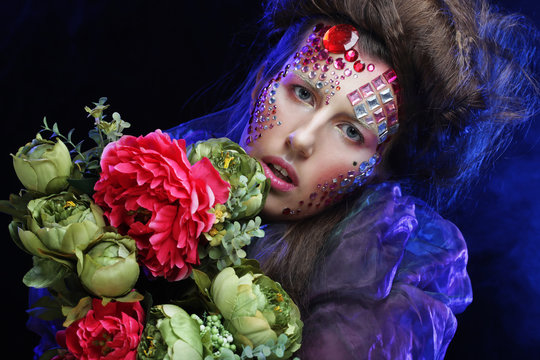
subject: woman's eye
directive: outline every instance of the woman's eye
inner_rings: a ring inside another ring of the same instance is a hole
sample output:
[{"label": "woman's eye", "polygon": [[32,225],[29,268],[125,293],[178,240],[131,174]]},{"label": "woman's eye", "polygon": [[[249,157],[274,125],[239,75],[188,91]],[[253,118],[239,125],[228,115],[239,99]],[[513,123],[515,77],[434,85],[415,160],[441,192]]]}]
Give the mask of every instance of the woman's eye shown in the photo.
[{"label": "woman's eye", "polygon": [[314,101],[313,96],[309,90],[304,87],[299,85],[295,85],[293,89],[296,97],[300,100],[304,102],[311,103]]},{"label": "woman's eye", "polygon": [[350,124],[344,123],[346,124],[342,124],[338,125],[338,126],[345,136],[351,140],[355,142],[362,143],[364,142],[364,138],[361,132],[354,126]]}]

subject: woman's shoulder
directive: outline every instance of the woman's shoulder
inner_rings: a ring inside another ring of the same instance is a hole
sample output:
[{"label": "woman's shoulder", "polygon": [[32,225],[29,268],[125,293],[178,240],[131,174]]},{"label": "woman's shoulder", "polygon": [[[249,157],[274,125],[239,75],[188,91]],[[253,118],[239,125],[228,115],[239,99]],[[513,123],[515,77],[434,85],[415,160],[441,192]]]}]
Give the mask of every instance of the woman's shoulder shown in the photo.
[{"label": "woman's shoulder", "polygon": [[330,242],[315,274],[310,296],[312,300],[337,296],[349,296],[368,301],[377,301],[386,298],[390,293],[394,284],[398,282],[418,287],[449,306],[455,312],[463,311],[472,299],[470,283],[466,270],[467,250],[463,237],[455,225],[443,218],[420,199],[402,194],[399,184],[387,182],[369,187],[358,200],[350,214],[342,223],[329,241]]}]

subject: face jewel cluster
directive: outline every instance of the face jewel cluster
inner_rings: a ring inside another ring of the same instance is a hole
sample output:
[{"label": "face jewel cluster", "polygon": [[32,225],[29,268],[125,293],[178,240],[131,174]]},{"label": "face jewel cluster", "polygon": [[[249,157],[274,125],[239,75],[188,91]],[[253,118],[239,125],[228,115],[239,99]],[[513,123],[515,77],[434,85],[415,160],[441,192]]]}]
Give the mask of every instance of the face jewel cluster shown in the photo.
[{"label": "face jewel cluster", "polygon": [[377,77],[369,83],[365,84],[347,95],[350,102],[354,109],[356,117],[370,126],[376,124],[377,128],[379,144],[383,143],[388,137],[396,132],[398,127],[397,102],[397,97],[399,93],[399,88],[394,70],[390,69]]},{"label": "face jewel cluster", "polygon": [[357,170],[351,170],[346,175],[342,174],[330,181],[317,185],[317,190],[309,195],[309,199],[300,201],[296,209],[285,208],[282,213],[285,215],[300,215],[302,211],[306,211],[312,208],[318,209],[322,206],[325,207],[341,200],[343,196],[354,191],[364,184],[373,172],[375,166],[380,162],[380,155],[376,152],[368,161],[364,161],[359,165]]},{"label": "face jewel cluster", "polygon": [[[341,89],[340,82],[351,76],[358,77],[357,73],[362,72],[365,70],[372,72],[375,68],[373,64],[366,65],[359,57],[358,51],[354,48],[359,38],[358,32],[353,26],[346,24],[340,24],[331,27],[323,24],[317,24],[308,38],[306,45],[301,48],[294,56],[293,64],[294,70],[304,73],[311,79],[316,80],[316,87],[323,90],[326,96],[325,104],[328,104],[330,99],[335,93]],[[336,70],[343,70],[342,75],[337,75]]]},{"label": "face jewel cluster", "polygon": [[251,114],[247,132],[246,144],[249,144],[262,136],[262,132],[271,129],[275,126],[279,126],[283,123],[277,119],[276,112],[276,94],[279,87],[281,78],[287,75],[288,72],[291,65],[287,65],[284,70],[279,73],[275,78],[270,80],[266,86],[260,91],[259,96],[253,109]]}]

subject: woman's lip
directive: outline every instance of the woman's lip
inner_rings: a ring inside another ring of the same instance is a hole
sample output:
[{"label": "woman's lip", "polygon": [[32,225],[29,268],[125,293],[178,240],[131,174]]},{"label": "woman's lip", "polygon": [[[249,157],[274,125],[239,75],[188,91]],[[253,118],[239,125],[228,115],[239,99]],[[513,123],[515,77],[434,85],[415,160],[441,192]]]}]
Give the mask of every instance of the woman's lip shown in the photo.
[{"label": "woman's lip", "polygon": [[[282,191],[286,192],[291,191],[298,186],[298,178],[295,169],[291,165],[281,158],[277,157],[269,156],[262,159],[261,163],[265,172],[266,177],[270,179],[272,188]],[[283,168],[287,171],[289,177],[292,181],[292,184],[276,176],[267,164],[272,164],[277,165]]]}]

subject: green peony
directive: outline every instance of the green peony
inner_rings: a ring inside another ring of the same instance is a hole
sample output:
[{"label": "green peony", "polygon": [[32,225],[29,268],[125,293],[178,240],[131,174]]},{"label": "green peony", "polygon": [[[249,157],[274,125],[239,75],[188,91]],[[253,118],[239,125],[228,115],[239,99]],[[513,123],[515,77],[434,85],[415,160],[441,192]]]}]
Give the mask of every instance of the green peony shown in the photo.
[{"label": "green peony", "polygon": [[203,360],[203,347],[200,335],[200,324],[181,308],[175,305],[166,304],[152,307],[148,314],[148,320],[142,337],[138,349],[139,358],[145,359],[174,360]]},{"label": "green peony", "polygon": [[228,267],[221,271],[212,282],[210,296],[226,321],[225,326],[232,334],[238,345],[250,346],[252,348],[271,342],[276,343],[281,334],[287,335],[288,339],[284,351],[286,358],[300,348],[301,334],[303,326],[298,308],[278,283],[259,272],[256,268],[244,266],[234,268]]},{"label": "green peony", "polygon": [[38,134],[34,140],[22,147],[17,151],[16,155],[12,155],[13,163],[17,176],[23,185],[29,190],[49,194],[57,193],[67,188],[68,184],[67,180],[71,173],[72,165],[72,161],[69,151],[63,142],[58,139],[56,142],[45,140]]},{"label": "green peony", "polygon": [[86,195],[77,196],[71,193],[65,192],[59,194],[31,200],[27,206],[26,226],[18,228],[18,235],[24,247],[31,253],[39,257],[49,258],[72,267],[71,261],[75,259],[75,252],[77,248],[83,250],[100,235],[105,224],[103,217],[103,211]]},{"label": "green peony", "polygon": [[98,242],[84,250],[76,249],[77,263],[77,272],[81,282],[85,288],[95,295],[101,297],[115,298],[123,295],[132,290],[139,276],[139,267],[136,257],[137,255],[135,242],[132,238],[111,232],[106,232],[100,237]]},{"label": "green peony", "polygon": [[251,157],[236,143],[226,138],[217,138],[196,143],[190,150],[189,159],[192,164],[204,157],[208,158],[219,172],[222,178],[231,184],[230,196],[226,206],[230,214],[230,219],[233,220],[252,217],[258,214],[263,208],[267,194],[270,188],[270,182],[265,177],[263,168],[257,160]]}]

